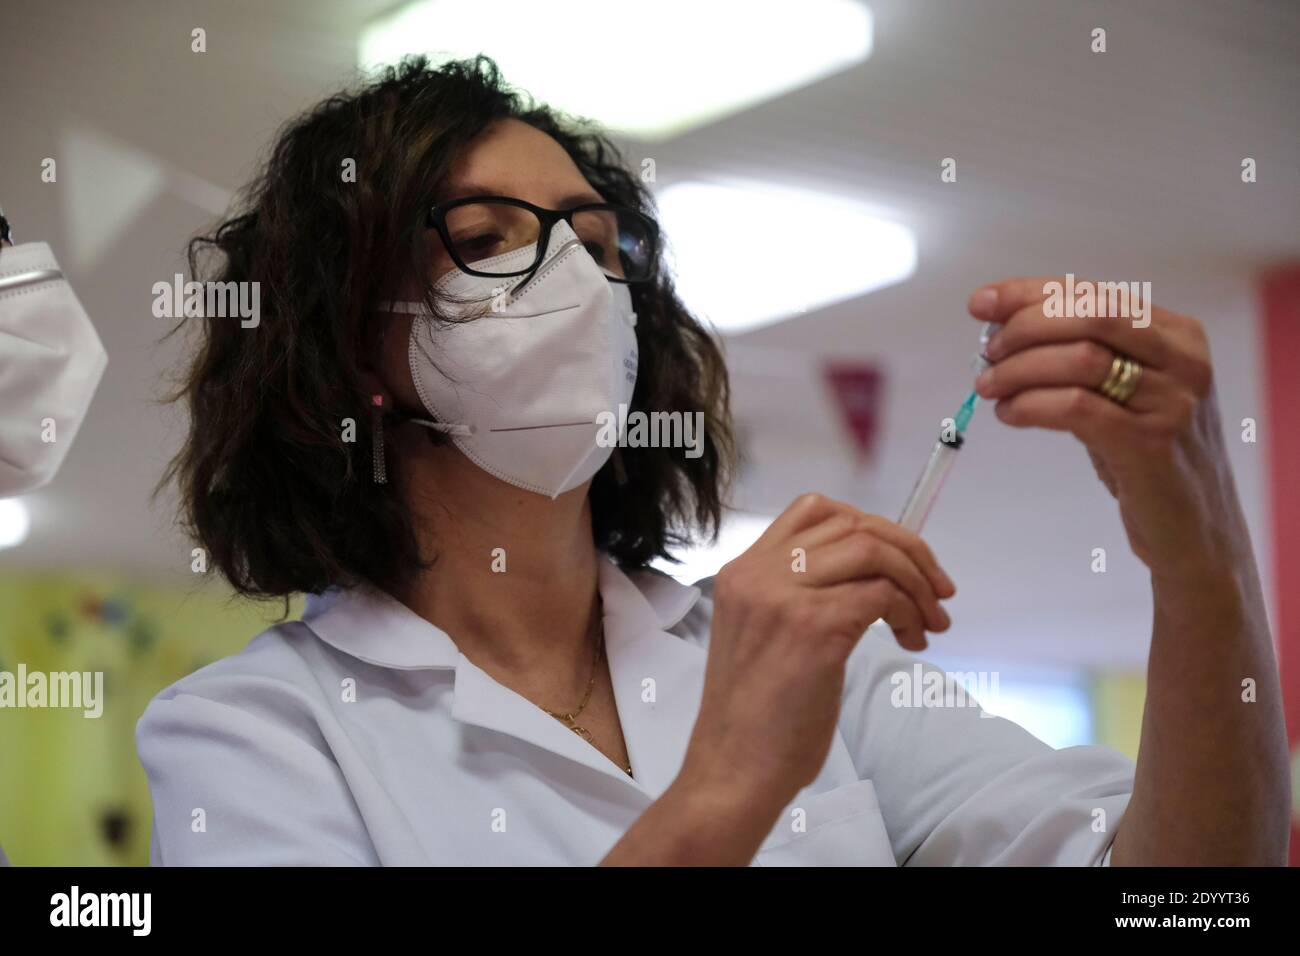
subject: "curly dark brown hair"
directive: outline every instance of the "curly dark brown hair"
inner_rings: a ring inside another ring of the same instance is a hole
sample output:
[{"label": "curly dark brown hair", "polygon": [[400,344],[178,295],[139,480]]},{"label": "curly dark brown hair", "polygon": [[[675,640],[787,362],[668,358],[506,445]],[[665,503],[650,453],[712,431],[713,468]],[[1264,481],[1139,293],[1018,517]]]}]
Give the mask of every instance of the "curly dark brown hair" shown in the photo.
[{"label": "curly dark brown hair", "polygon": [[[426,260],[425,215],[461,148],[494,121],[514,117],[555,138],[604,199],[653,214],[652,196],[597,127],[551,110],[505,84],[495,64],[486,56],[437,66],[415,56],[353,91],[332,96],[283,127],[260,173],[240,194],[237,213],[188,243],[189,269],[196,281],[260,282],[260,323],[252,329],[230,321],[181,322],[197,329],[197,349],[169,400],[187,402],[190,432],[157,487],[178,486],[183,525],[237,591],[249,597],[281,597],[364,581],[398,592],[437,556],[422,554],[400,495],[400,464],[389,455],[390,484],[375,484],[371,478],[368,398],[361,375],[380,291],[418,276],[427,305],[438,311]],[[684,307],[662,267],[655,281],[632,285],[640,359],[631,410],[704,412],[703,454],[693,459],[667,448],[621,448],[625,482],[617,482],[609,463],[595,476],[590,492],[595,544],[626,567],[638,567],[703,533],[716,536],[734,461],[727,374],[717,342]],[[357,441],[342,441],[342,421],[357,422]],[[355,183],[340,175],[347,158],[356,160]]]}]

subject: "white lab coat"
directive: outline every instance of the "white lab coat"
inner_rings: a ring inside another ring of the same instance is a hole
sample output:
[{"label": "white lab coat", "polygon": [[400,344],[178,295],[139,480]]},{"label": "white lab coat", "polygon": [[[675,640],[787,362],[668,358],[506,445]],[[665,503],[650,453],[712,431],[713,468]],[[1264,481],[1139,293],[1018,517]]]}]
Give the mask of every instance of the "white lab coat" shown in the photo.
[{"label": "white lab coat", "polygon": [[[598,583],[604,605],[607,661],[635,779],[537,706],[498,683],[460,653],[450,636],[381,592],[365,587],[311,598],[303,619],[271,627],[236,655],[202,668],[156,696],[137,725],[137,745],[154,801],[151,861],[156,865],[589,865],[597,863],[674,778],[681,765],[701,699],[711,612],[711,579],[691,588],[651,570],[626,573],[602,558]],[[903,708],[892,706],[890,675],[916,663],[880,624],[864,637],[849,659],[839,728],[820,774],[782,813],[753,861],[761,865],[1094,865],[1107,862],[1110,841],[1130,796],[1134,766],[1125,756],[1098,746],[1053,750],[1014,724],[968,708]]]}]

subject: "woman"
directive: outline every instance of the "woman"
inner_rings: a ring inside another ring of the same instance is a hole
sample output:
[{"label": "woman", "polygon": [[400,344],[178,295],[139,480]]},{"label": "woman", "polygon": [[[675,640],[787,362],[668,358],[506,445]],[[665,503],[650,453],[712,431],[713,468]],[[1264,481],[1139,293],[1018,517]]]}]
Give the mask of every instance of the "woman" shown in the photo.
[{"label": "woman", "polygon": [[[484,60],[435,68],[413,60],[355,95],[334,97],[284,131],[241,216],[224,223],[206,243],[223,254],[217,279],[261,283],[258,326],[209,320],[183,388],[192,414],[189,440],[173,464],[192,531],[238,592],[255,596],[312,594],[303,620],[271,627],[239,654],[198,671],[160,694],[141,719],[136,739],[155,799],[155,864],[1196,864],[1282,862],[1288,801],[1278,684],[1249,542],[1222,449],[1204,336],[1194,320],[1157,309],[1149,329],[1118,321],[1044,318],[1044,280],[1005,280],[972,295],[971,314],[1000,326],[980,389],[1008,425],[1070,430],[1086,445],[1121,509],[1133,548],[1151,570],[1156,612],[1141,760],[1090,747],[1054,751],[1013,724],[965,707],[909,707],[893,693],[917,650],[950,625],[940,602],[956,590],[924,542],[894,523],[811,493],[794,501],[751,549],[697,588],[680,585],[645,565],[696,528],[716,528],[731,458],[726,379],[721,356],[656,267],[661,245],[644,190],[597,133],[520,102]],[[610,448],[593,422],[622,403],[641,411],[704,413],[706,439],[697,458],[669,448]],[[1240,704],[1243,679],[1257,682],[1257,703]]]}]

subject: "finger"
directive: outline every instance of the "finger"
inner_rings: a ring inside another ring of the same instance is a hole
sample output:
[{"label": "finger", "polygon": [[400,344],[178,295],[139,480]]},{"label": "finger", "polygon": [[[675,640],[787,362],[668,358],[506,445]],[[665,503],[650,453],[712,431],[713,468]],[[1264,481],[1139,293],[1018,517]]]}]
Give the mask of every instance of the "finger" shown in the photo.
[{"label": "finger", "polygon": [[845,511],[835,514],[812,526],[802,529],[791,536],[788,541],[782,543],[783,548],[787,543],[791,548],[802,548],[806,553],[839,540],[861,529],[862,523],[858,515]]},{"label": "finger", "polygon": [[[1094,335],[1105,327],[1108,334],[1104,340],[1117,349],[1157,367],[1166,368],[1166,343],[1163,336],[1151,333],[1151,327],[1168,324],[1176,319],[1175,315],[1146,301],[1129,297],[1129,284],[1116,283],[1113,295],[1107,284],[1081,280],[1074,281],[1075,288],[1090,286],[1097,291],[1094,300],[1098,314],[1113,319],[1108,322],[1095,317],[1065,316],[1047,316],[1043,308],[1049,297],[1058,298],[1068,291],[1069,279],[1061,277],[1019,277],[1005,279],[984,286],[974,292],[968,301],[968,310],[978,319],[997,323],[1002,326],[988,348],[988,356],[995,362],[1013,350],[1016,336],[1007,334],[1015,323],[1013,319],[1023,311],[1036,317],[1062,323],[1072,338],[1090,337],[1083,329],[1090,329]],[[1134,316],[1143,310],[1145,320],[1140,327],[1134,327],[1132,320],[1123,321],[1123,317]],[[1121,311],[1125,316],[1109,314]]]},{"label": "finger", "polygon": [[998,363],[1020,350],[1047,344],[1077,341],[1092,341],[1100,343],[1112,350],[1137,359],[1147,368],[1166,369],[1173,358],[1167,337],[1160,326],[1153,325],[1146,328],[1134,328],[1129,322],[1105,317],[1049,316],[1044,313],[1041,303],[1024,307],[1008,318],[996,336],[989,343],[985,353],[991,362]]},{"label": "finger", "polygon": [[772,523],[758,539],[769,543],[781,541],[830,517],[843,511],[844,506],[819,493],[812,492],[798,496]]},{"label": "finger", "polygon": [[[1105,345],[1089,340],[1030,347],[1017,352],[983,371],[976,381],[976,391],[983,398],[993,400],[1004,399],[1026,389],[1043,387],[1074,386],[1097,389],[1109,376],[1117,354]],[[1144,367],[1137,391],[1124,407],[1132,411],[1145,411],[1159,407],[1161,398],[1171,390],[1172,384],[1167,373]]]},{"label": "finger", "polygon": [[1014,427],[1038,427],[1071,433],[1090,445],[1099,445],[1116,436],[1128,433],[1137,421],[1137,416],[1128,413],[1120,406],[1091,389],[1069,386],[1056,388],[1035,388],[1022,391],[997,403],[995,413],[1001,421]]},{"label": "finger", "polygon": [[883,620],[889,626],[900,646],[911,651],[922,651],[928,647],[922,613],[912,600],[885,577],[870,580],[847,582],[825,590],[826,623],[829,627],[829,633],[839,633],[859,640],[876,620]]},{"label": "finger", "polygon": [[891,543],[868,533],[858,532],[808,554],[806,583],[816,587],[825,587],[859,579],[885,577],[901,588],[922,611],[926,627],[934,631],[943,631],[951,624],[946,613],[940,606],[935,591],[926,577],[906,553]]},{"label": "finger", "polygon": [[817,547],[840,539],[863,527],[884,538],[909,554],[931,582],[936,592],[943,597],[952,597],[956,592],[955,584],[939,564],[929,546],[916,534],[881,516],[867,513],[847,504],[817,493],[808,493],[797,498],[765,531],[760,540],[766,539],[770,543],[780,542],[783,549],[787,546],[804,548],[806,553]]},{"label": "finger", "polygon": [[907,553],[929,580],[936,593],[943,598],[952,597],[956,592],[955,584],[939,564],[929,546],[915,533],[881,516],[867,513],[846,505],[844,510],[818,524],[799,532],[781,546],[804,548],[805,554],[857,532],[867,531],[889,541]]},{"label": "finger", "polygon": [[1044,300],[1048,294],[1043,290],[1050,282],[1061,281],[1056,277],[1017,277],[1007,278],[982,286],[974,291],[968,299],[967,308],[971,315],[981,321],[1003,324],[1017,311],[1027,306]]},{"label": "finger", "polygon": [[939,596],[945,598],[952,597],[956,592],[955,584],[939,563],[928,544],[916,533],[896,523],[878,515],[860,513],[869,530],[892,543],[907,553],[928,578]]},{"label": "finger", "polygon": [[900,646],[908,650],[923,651],[929,646],[923,626],[920,609],[902,592],[895,588],[888,596],[888,603],[882,617],[890,628]]},{"label": "finger", "polygon": [[1004,323],[1014,314],[1024,308],[1043,302],[1051,296],[1065,297],[1071,283],[1076,290],[1091,286],[1094,293],[1094,301],[1104,308],[1113,300],[1128,307],[1126,311],[1134,313],[1144,308],[1150,309],[1151,303],[1129,295],[1131,283],[1116,283],[1113,287],[1109,284],[1058,276],[1010,277],[985,285],[974,291],[968,300],[968,310],[972,316],[982,321]]},{"label": "finger", "polygon": [[[820,611],[819,629],[821,633],[847,637],[855,642],[889,611],[891,599],[890,590],[897,590],[886,578],[847,581],[817,591],[817,605]],[[923,626],[919,633],[924,634]]]}]

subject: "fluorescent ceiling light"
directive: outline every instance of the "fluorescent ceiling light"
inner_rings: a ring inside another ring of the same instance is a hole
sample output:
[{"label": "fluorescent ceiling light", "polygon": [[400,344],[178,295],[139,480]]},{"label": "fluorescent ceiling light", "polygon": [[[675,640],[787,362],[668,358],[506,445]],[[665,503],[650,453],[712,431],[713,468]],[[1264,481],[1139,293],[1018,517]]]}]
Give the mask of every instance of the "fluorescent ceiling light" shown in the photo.
[{"label": "fluorescent ceiling light", "polygon": [[672,555],[683,563],[675,564],[658,559],[652,562],[652,566],[674,577],[682,583],[690,584],[715,574],[725,564],[739,556],[753,545],[774,519],[774,517],[742,512],[730,512],[724,517],[717,543],[674,551]]},{"label": "fluorescent ceiling light", "polygon": [[867,59],[872,45],[872,14],[859,0],[656,0],[652,4],[623,0],[569,0],[559,5],[538,0],[424,0],[407,4],[363,28],[358,59],[367,72],[413,53],[427,53],[437,62],[484,53],[496,60],[509,83],[560,109],[645,139],[665,139],[809,84]]},{"label": "fluorescent ceiling light", "polygon": [[678,292],[688,307],[727,333],[746,331],[860,295],[907,279],[916,270],[917,246],[914,233],[905,226],[879,218],[872,209],[844,197],[752,184],[724,185],[684,181],[667,187],[657,196],[661,222],[673,260]]},{"label": "fluorescent ceiling light", "polygon": [[27,538],[30,526],[29,515],[25,504],[18,499],[0,499],[0,549],[12,547],[19,545]]}]

